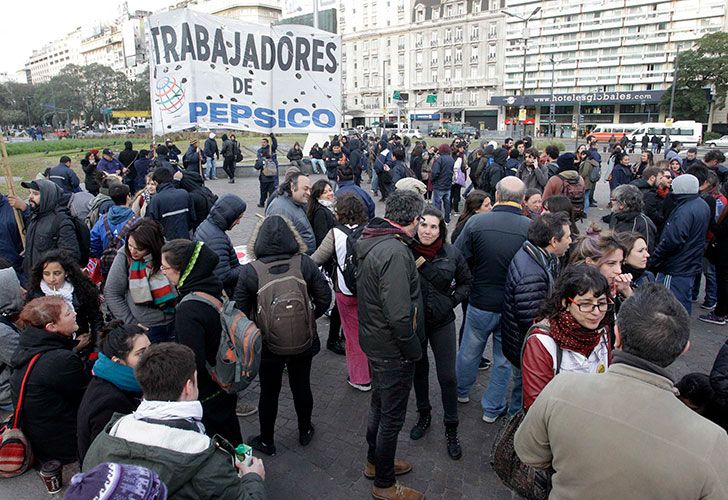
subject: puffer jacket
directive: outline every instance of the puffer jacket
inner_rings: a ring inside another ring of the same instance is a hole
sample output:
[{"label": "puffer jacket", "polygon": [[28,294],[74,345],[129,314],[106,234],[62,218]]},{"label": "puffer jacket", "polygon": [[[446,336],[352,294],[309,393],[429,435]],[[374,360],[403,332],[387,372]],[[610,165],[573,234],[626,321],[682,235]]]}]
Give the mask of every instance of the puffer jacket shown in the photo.
[{"label": "puffer jacket", "polygon": [[433,164],[430,178],[432,182],[433,190],[444,191],[450,191],[452,183],[454,164],[454,160],[452,156],[448,154],[443,155],[438,155]]},{"label": "puffer jacket", "polygon": [[558,271],[558,260],[527,240],[511,261],[505,283],[501,321],[501,339],[503,355],[516,367],[520,369],[522,345],[529,328],[533,323],[544,300],[549,294],[553,287]]},{"label": "puffer jacket", "polygon": [[44,253],[52,249],[59,249],[68,252],[76,262],[80,256],[80,251],[75,229],[69,212],[63,199],[63,191],[59,186],[49,180],[37,180],[41,197],[39,206],[27,209],[23,214],[27,228],[25,256],[23,264],[25,275],[30,276],[32,269]]},{"label": "puffer jacket", "polygon": [[[83,471],[86,472],[101,463],[109,462],[131,464],[146,467],[156,472],[167,487],[170,499],[183,500],[262,500],[266,498],[264,481],[257,474],[249,473],[239,478],[233,464],[233,457],[222,448],[214,444],[210,438],[196,431],[137,420],[132,415],[122,416],[117,414],[98,436],[89,449],[83,462]],[[120,436],[134,436],[133,441]]]},{"label": "puffer jacket", "polygon": [[[468,297],[472,283],[472,276],[466,261],[458,249],[445,242],[437,254],[431,261],[427,260],[417,267],[420,278],[420,284],[425,316],[425,331],[433,331],[455,320],[454,308]],[[416,250],[412,250],[416,260],[419,256]]]},{"label": "puffer jacket", "polygon": [[613,212],[610,221],[609,226],[612,231],[616,233],[625,232],[636,232],[641,234],[644,238],[648,246],[648,251],[651,253],[657,243],[657,229],[655,225],[649,217],[643,213],[639,212]]},{"label": "puffer jacket", "polygon": [[229,297],[232,297],[237,283],[240,269],[240,264],[230,238],[226,232],[231,229],[233,223],[246,211],[246,204],[239,196],[232,194],[225,194],[216,202],[206,220],[197,228],[193,240],[201,241],[218,256],[219,261],[214,271],[215,276],[221,281]]},{"label": "puffer jacket", "polygon": [[667,275],[686,276],[694,276],[700,273],[702,269],[702,260],[705,248],[705,239],[710,220],[710,210],[707,204],[696,194],[673,195],[677,206],[671,213],[666,222],[659,241],[649,261],[650,268]]},{"label": "puffer jacket", "polygon": [[360,346],[368,357],[396,359],[418,360],[422,355],[421,346],[425,339],[424,326],[424,310],[419,277],[410,248],[412,240],[398,231],[384,219],[375,218],[368,225],[357,244],[358,267],[357,272],[357,288]]},{"label": "puffer jacket", "polygon": [[63,463],[70,463],[77,460],[77,412],[90,377],[84,368],[81,358],[72,351],[74,343],[71,338],[56,334],[34,327],[28,327],[21,333],[19,346],[13,357],[11,383],[14,404],[17,405],[22,380],[30,360],[37,354],[41,355],[31,371],[27,381],[20,421],[20,426],[30,443],[34,455],[42,462],[50,460],[59,460]]},{"label": "puffer jacket", "polygon": [[157,194],[152,197],[146,212],[146,216],[159,222],[163,228],[165,239],[169,240],[176,239],[190,239],[190,232],[195,223],[196,215],[193,199],[187,191],[175,188],[172,183],[163,183],[157,187]]}]

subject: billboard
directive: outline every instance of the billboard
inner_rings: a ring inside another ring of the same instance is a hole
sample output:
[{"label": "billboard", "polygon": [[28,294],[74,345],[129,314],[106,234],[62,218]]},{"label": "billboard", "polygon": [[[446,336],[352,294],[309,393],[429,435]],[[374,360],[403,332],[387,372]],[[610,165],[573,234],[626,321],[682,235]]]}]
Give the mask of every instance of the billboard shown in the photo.
[{"label": "billboard", "polygon": [[341,128],[341,36],[304,26],[262,26],[184,9],[152,15],[147,20],[150,61],[150,84],[153,130],[156,135],[197,127],[230,129],[269,133],[329,132]]}]

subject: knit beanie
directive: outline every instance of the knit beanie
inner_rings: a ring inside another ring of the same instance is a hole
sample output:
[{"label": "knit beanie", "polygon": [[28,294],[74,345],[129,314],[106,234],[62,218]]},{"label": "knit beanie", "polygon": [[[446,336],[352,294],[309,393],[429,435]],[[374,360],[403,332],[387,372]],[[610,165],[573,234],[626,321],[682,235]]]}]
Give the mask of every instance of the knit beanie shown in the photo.
[{"label": "knit beanie", "polygon": [[563,171],[574,170],[575,156],[573,153],[564,153],[557,158],[556,162],[559,167],[559,171]]},{"label": "knit beanie", "polygon": [[167,487],[155,472],[144,467],[126,464],[102,463],[85,473],[79,473],[74,475],[65,496],[65,500],[90,500],[96,498],[102,498],[106,500],[167,500]]},{"label": "knit beanie", "polygon": [[674,179],[672,183],[673,194],[697,194],[699,191],[699,183],[698,179],[694,176],[690,174],[683,174]]}]

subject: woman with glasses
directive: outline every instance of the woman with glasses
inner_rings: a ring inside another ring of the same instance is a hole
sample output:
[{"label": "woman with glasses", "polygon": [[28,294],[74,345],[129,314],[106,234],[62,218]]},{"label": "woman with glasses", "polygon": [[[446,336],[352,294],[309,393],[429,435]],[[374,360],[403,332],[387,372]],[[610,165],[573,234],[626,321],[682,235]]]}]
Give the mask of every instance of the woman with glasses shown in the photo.
[{"label": "woman with glasses", "polygon": [[602,325],[605,316],[613,307],[609,294],[609,285],[605,277],[594,267],[583,264],[568,267],[557,281],[554,290],[544,303],[539,314],[540,319],[531,327],[524,343],[522,358],[523,406],[526,412],[546,385],[560,372],[604,373],[609,366],[611,351],[607,327]]}]

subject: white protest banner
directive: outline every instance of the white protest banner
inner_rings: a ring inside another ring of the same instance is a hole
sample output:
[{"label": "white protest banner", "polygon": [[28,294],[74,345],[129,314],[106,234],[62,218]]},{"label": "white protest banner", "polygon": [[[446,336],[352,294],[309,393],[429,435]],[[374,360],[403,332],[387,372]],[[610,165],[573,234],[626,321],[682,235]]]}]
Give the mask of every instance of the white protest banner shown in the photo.
[{"label": "white protest banner", "polygon": [[305,26],[292,25],[264,26],[183,9],[150,16],[147,20],[150,61],[150,83],[154,135],[161,135],[194,127],[232,129],[268,133],[337,132],[341,126],[341,38],[337,35]]}]

